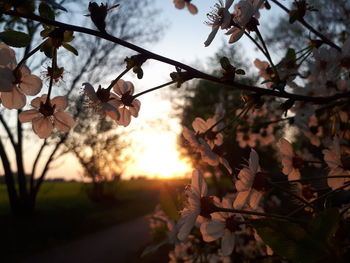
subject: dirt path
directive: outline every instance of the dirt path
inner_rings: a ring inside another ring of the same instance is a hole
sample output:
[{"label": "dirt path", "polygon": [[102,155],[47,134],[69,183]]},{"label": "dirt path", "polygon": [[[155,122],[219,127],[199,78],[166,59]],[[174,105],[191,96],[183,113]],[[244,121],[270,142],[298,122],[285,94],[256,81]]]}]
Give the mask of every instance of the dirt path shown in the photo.
[{"label": "dirt path", "polygon": [[67,244],[63,246],[54,248],[40,254],[33,256],[22,262],[27,263],[78,263],[82,262],[87,263],[124,263],[133,261],[137,255],[137,253],[149,240],[149,227],[146,219],[142,217],[110,228],[90,235],[83,238]]}]

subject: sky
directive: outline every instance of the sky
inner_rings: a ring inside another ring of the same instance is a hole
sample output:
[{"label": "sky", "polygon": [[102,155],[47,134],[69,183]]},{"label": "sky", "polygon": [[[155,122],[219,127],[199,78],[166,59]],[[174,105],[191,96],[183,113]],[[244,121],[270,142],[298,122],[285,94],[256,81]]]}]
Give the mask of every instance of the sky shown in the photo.
[{"label": "sky", "polygon": [[[133,118],[130,126],[124,129],[128,132],[128,137],[133,143],[133,148],[126,150],[133,153],[135,159],[122,176],[126,178],[136,175],[142,175],[162,177],[185,176],[191,173],[192,168],[189,160],[180,158],[180,154],[177,150],[177,138],[181,132],[181,128],[179,124],[179,119],[173,117],[174,113],[168,94],[168,87],[158,91],[146,94],[140,97],[141,109],[138,118]],[[193,0],[199,11],[197,15],[190,14],[187,9],[180,10],[175,8],[172,0],[154,0],[155,7],[160,10],[160,20],[165,21],[166,28],[159,42],[145,47],[151,51],[189,65],[199,65],[203,68],[208,58],[215,54],[222,45],[228,38],[221,30],[208,48],[203,45],[212,28],[203,23],[208,20],[206,15],[217,1],[209,0]],[[174,67],[153,60],[146,63],[144,70],[145,74],[142,80],[135,79],[132,74],[126,75],[123,79],[133,81],[136,93],[170,81],[169,73],[175,71]],[[66,179],[82,179],[82,168],[72,155],[67,155],[56,162],[49,173],[48,178],[64,177]],[[248,40],[243,38],[239,43],[246,57],[253,63],[255,57],[261,57],[254,49],[252,45]],[[262,11],[260,23],[272,23],[275,18],[265,16],[266,11]],[[281,14],[273,8],[272,16],[276,17]],[[154,123],[164,123],[161,125]]]}]

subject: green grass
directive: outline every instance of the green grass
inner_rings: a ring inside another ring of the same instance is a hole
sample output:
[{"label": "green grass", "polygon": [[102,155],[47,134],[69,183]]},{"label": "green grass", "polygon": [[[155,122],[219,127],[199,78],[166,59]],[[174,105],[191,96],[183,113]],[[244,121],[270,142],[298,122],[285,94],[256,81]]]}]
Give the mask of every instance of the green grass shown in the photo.
[{"label": "green grass", "polygon": [[[1,230],[0,252],[2,255],[2,259],[6,259],[10,262],[23,258],[30,254],[42,251],[50,247],[65,243],[72,240],[89,233],[150,213],[159,201],[159,190],[164,182],[160,180],[135,180],[131,181],[122,181],[117,184],[116,191],[117,202],[107,204],[95,203],[90,201],[85,193],[85,186],[81,183],[48,183],[44,184],[38,196],[36,213],[30,217],[16,217],[11,215],[7,198],[6,190],[4,185],[0,185],[0,224]],[[182,185],[184,181],[172,181],[168,184]]]}]

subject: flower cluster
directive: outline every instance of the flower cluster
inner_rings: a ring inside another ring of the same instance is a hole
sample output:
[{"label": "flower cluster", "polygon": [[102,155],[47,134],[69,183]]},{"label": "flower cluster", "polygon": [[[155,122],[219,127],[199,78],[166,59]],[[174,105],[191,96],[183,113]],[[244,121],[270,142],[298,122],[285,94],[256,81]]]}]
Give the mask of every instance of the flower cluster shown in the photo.
[{"label": "flower cluster", "polygon": [[126,127],[130,124],[131,120],[131,116],[138,117],[138,113],[140,109],[141,104],[139,100],[133,97],[134,91],[134,87],[131,82],[120,79],[112,86],[113,92],[108,89],[103,89],[100,85],[97,92],[90,83],[84,83],[84,93],[87,100],[88,106],[94,108],[103,118],[107,115],[117,122],[118,124]]},{"label": "flower cluster", "polygon": [[[129,48],[139,53],[125,60],[127,67],[106,89],[100,85],[96,90],[91,83],[83,82],[85,105],[94,109],[102,118],[109,116],[119,125],[127,127],[133,117],[137,119],[141,105],[138,96],[174,84],[179,88],[184,83],[195,78],[212,82],[220,86],[216,91],[218,100],[208,106],[206,112],[199,110],[192,121],[192,128],[183,127],[182,132],[188,152],[196,157],[191,183],[185,190],[185,197],[174,200],[170,195],[163,200],[170,200],[172,212],[159,205],[148,221],[156,234],[159,229],[165,230],[163,244],[168,243],[175,247],[169,253],[170,262],[254,262],[258,259],[275,262],[328,262],[334,259],[341,263],[350,253],[349,247],[350,207],[349,199],[350,183],[350,35],[341,27],[334,29],[334,34],[325,35],[307,23],[305,15],[316,10],[304,0],[295,0],[290,10],[277,0],[219,0],[207,15],[211,31],[204,44],[209,47],[220,29],[225,31],[230,43],[236,43],[245,35],[265,58],[251,62],[257,76],[245,80],[237,79],[246,72],[232,65],[227,57],[219,59],[224,76],[211,75],[178,62],[156,54],[111,36],[106,32],[107,12],[114,8],[90,3],[90,16],[99,31],[88,30],[62,23],[58,26],[47,17],[53,14],[45,14],[44,20],[39,16],[32,16],[39,22],[45,22],[41,36],[45,39],[38,47],[30,51],[17,63],[15,51],[5,44],[0,44],[0,101],[3,107],[10,110],[18,109],[19,122],[31,122],[33,131],[41,138],[48,138],[55,130],[67,133],[75,126],[75,120],[65,111],[68,107],[68,98],[64,96],[51,96],[57,92],[52,87],[63,77],[64,68],[57,65],[57,51],[62,46],[77,55],[78,51],[68,43],[74,39],[73,31],[94,35]],[[290,45],[286,51],[273,54],[259,29],[260,8],[269,8],[269,2],[273,2],[288,14],[290,23],[298,22],[310,32],[303,48]],[[176,71],[170,74],[171,80],[164,84],[135,94],[134,84],[121,78],[131,69],[140,80],[143,76],[142,64],[149,59],[154,59],[176,67]],[[52,62],[48,70],[49,84],[47,93],[31,100],[31,109],[24,110],[28,96],[35,96],[42,92],[42,81],[25,64],[30,57],[41,50]],[[0,5],[0,12],[6,15],[27,18],[31,11],[23,12],[24,5],[18,1],[15,5],[10,2]],[[26,38],[24,32],[6,31],[1,33],[1,39],[16,47],[25,45],[14,40],[13,34]],[[186,9],[192,14],[197,14],[198,10],[191,0],[173,0],[176,9]],[[14,140],[5,122],[1,119],[2,124],[9,136],[14,148],[21,148],[21,142]],[[207,185],[205,175],[212,175],[212,180]],[[51,4],[44,5],[39,14],[48,9]],[[240,154],[247,157],[242,166]],[[213,114],[212,107],[216,102],[218,106]],[[349,13],[348,7],[344,6],[345,13]],[[176,208],[182,208],[179,214]]]},{"label": "flower cluster", "polygon": [[229,10],[235,0],[226,0],[224,5],[223,0],[220,0],[214,7],[211,13],[207,15],[209,20],[210,21],[206,23],[212,27],[212,31],[205,42],[205,46],[209,46],[215,37],[217,33],[220,28],[227,30],[226,34],[230,36],[229,43],[233,43],[239,40],[243,35],[247,31],[255,31],[259,23],[257,19],[259,18],[259,9],[264,5],[264,0],[242,0],[238,3],[234,5],[234,10],[231,14]]},{"label": "flower cluster", "polygon": [[30,70],[24,65],[17,65],[15,51],[6,45],[4,44],[0,44],[0,92],[1,102],[4,107],[10,109],[19,109],[25,106],[26,102],[26,96],[34,96],[38,94],[41,90],[42,86],[42,82],[38,76],[31,74]]}]

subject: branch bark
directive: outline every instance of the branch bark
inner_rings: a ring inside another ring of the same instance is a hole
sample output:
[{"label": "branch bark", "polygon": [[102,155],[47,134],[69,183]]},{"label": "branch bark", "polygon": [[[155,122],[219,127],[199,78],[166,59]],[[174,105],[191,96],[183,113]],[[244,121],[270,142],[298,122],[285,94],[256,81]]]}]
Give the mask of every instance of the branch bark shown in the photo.
[{"label": "branch bark", "polygon": [[12,10],[4,12],[5,14],[24,18],[47,24],[62,28],[66,30],[78,32],[95,36],[115,43],[145,55],[147,57],[185,70],[191,74],[193,78],[198,78],[214,82],[230,88],[249,91],[262,95],[267,95],[281,98],[292,99],[296,101],[300,101],[311,102],[315,104],[325,104],[341,98],[350,97],[350,92],[339,93],[332,96],[322,97],[314,97],[301,95],[278,91],[247,85],[233,81],[225,81],[219,78],[200,71],[185,64],[157,54],[149,51],[138,46],[108,34],[109,33],[98,31],[83,27],[67,24],[60,22],[47,19],[34,14],[22,14]]}]

